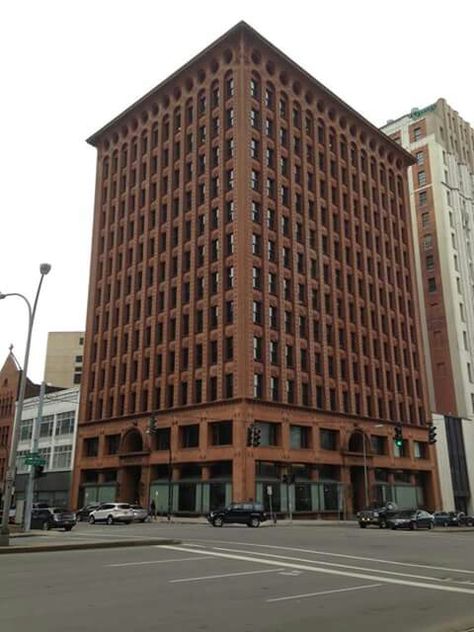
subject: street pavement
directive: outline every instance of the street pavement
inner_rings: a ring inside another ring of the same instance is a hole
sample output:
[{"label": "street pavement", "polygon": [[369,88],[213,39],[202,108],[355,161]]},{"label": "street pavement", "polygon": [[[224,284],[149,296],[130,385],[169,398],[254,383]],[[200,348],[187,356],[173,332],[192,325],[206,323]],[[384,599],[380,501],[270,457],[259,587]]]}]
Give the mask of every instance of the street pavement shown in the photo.
[{"label": "street pavement", "polygon": [[49,533],[40,539],[53,541],[142,540],[157,537],[181,540],[175,545],[4,555],[0,557],[0,632],[96,632],[149,631],[186,632],[224,630],[228,632],[333,631],[464,632],[474,627],[474,533],[447,529],[411,532],[359,529],[354,525],[269,525],[254,529],[238,526],[214,528],[203,523],[171,524],[158,522],[149,524],[112,527],[80,524],[70,533]]}]

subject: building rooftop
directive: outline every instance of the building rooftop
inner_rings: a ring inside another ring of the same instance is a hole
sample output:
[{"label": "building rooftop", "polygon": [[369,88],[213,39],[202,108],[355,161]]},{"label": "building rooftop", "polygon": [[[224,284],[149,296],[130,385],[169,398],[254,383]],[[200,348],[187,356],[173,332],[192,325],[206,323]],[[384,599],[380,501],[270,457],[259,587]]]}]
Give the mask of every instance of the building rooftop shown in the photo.
[{"label": "building rooftop", "polygon": [[369,121],[326,87],[248,24],[244,21],[240,21],[216,40],[139,99],[89,137],[86,142],[96,147],[103,135],[114,127],[125,117],[165,88],[182,73],[224,42],[240,34],[247,34],[269,48],[278,56],[283,59],[296,71],[300,73],[336,104],[347,110],[375,135],[383,138],[388,145],[399,154],[403,155],[406,160],[413,162],[413,157],[397,143],[384,134],[380,129]]}]

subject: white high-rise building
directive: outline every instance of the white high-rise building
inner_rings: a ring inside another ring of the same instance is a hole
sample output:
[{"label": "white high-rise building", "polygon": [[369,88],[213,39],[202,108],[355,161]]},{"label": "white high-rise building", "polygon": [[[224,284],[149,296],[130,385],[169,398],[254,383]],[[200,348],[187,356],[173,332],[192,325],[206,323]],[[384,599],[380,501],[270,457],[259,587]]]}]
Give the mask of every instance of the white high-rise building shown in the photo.
[{"label": "white high-rise building", "polygon": [[381,129],[415,156],[417,163],[410,168],[409,181],[413,231],[419,246],[416,253],[416,262],[431,407],[436,416],[438,457],[445,509],[473,510],[474,480],[474,129],[465,121],[442,98],[422,109],[412,109],[410,113],[388,123]]}]

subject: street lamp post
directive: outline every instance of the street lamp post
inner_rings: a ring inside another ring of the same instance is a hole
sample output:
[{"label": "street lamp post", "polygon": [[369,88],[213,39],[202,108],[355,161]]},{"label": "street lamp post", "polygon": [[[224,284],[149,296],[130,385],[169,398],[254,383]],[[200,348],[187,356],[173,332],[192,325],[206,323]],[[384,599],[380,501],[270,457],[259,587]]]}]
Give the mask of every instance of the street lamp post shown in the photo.
[{"label": "street lamp post", "polygon": [[8,466],[4,493],[2,523],[0,533],[0,546],[8,546],[10,533],[9,526],[9,514],[11,506],[12,494],[15,478],[17,452],[20,435],[20,429],[26,386],[29,357],[32,333],[38,300],[44,277],[51,271],[51,264],[44,263],[40,265],[40,272],[41,276],[39,282],[34,302],[33,307],[25,296],[19,293],[0,293],[0,300],[12,296],[18,296],[24,300],[28,309],[28,328],[25,352],[14,422],[11,448],[9,456]]},{"label": "street lamp post", "polygon": [[[173,504],[173,496],[172,473],[172,446],[171,439],[172,427],[170,424],[169,432],[168,455],[168,502],[167,517],[168,523],[171,519]],[[148,425],[147,434],[151,435],[155,435],[158,431],[156,416],[152,414],[148,421]]]},{"label": "street lamp post", "polygon": [[365,433],[362,434],[363,444],[363,460],[364,478],[365,500],[366,507],[370,506],[369,505],[368,478],[367,455],[366,441],[366,437]]}]

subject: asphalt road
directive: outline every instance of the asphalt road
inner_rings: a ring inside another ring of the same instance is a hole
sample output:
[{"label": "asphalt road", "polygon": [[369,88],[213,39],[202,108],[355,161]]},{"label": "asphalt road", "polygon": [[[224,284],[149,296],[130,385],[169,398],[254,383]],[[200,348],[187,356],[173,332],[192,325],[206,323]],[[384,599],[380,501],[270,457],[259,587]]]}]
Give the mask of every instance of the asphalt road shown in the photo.
[{"label": "asphalt road", "polygon": [[277,632],[336,631],[393,632],[463,632],[474,627],[474,532],[457,532],[453,529],[430,532],[395,532],[372,529],[360,530],[352,526],[263,526],[258,529],[228,526],[218,529],[203,525],[168,525],[159,523],[131,526],[98,526],[80,525],[69,534],[52,534],[44,537],[76,540],[130,538],[157,536],[180,538],[183,542],[180,546],[73,551],[0,556],[0,632],[123,632],[173,631]]}]

